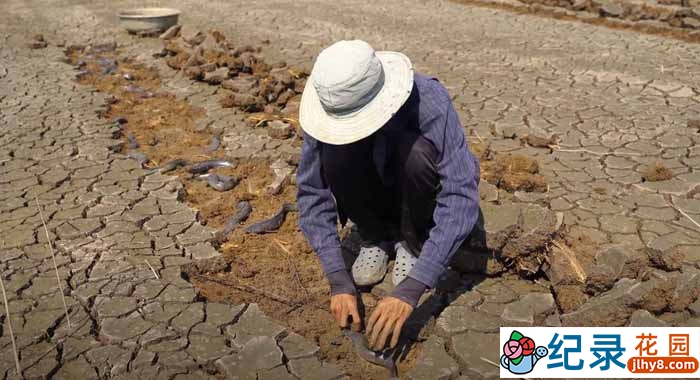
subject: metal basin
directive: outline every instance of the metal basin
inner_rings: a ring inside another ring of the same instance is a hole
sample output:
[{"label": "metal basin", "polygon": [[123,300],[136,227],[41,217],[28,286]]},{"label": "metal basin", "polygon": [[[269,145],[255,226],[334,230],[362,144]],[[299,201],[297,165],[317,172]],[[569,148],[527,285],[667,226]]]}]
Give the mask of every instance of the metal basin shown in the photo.
[{"label": "metal basin", "polygon": [[132,33],[164,31],[170,27],[177,24],[180,11],[175,9],[165,8],[139,8],[121,11],[118,14],[122,27]]}]

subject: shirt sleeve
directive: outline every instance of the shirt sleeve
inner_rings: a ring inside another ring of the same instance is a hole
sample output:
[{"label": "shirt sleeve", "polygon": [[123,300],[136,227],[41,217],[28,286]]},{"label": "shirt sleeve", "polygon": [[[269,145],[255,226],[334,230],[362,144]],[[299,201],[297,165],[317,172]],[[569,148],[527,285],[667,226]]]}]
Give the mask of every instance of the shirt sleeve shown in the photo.
[{"label": "shirt sleeve", "polygon": [[317,255],[326,274],[346,269],[342,256],[340,242],[337,230],[337,213],[335,203],[330,190],[322,178],[319,143],[309,135],[304,134],[301,156],[297,172],[297,198],[299,213],[299,223],[302,231]]},{"label": "shirt sleeve", "polygon": [[436,80],[430,80],[428,94],[421,94],[419,123],[424,136],[434,144],[438,152],[437,169],[440,177],[441,189],[437,197],[436,207],[433,216],[435,227],[430,231],[428,240],[424,243],[421,253],[409,276],[433,288],[441,275],[445,272],[455,252],[468,236],[477,220],[479,211],[479,195],[478,191],[479,175],[479,162],[468,149],[463,129],[446,89]]}]

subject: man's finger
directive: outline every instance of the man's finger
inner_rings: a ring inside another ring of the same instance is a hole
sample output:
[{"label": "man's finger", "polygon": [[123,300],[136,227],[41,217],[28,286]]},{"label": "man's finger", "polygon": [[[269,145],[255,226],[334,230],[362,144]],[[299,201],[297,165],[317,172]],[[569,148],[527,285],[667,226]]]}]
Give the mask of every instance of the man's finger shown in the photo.
[{"label": "man's finger", "polygon": [[330,312],[332,316],[335,320],[339,322],[338,308],[333,306],[330,308]]},{"label": "man's finger", "polygon": [[395,323],[394,328],[392,334],[392,338],[390,346],[391,348],[395,348],[397,346],[403,326],[405,322],[405,319],[401,318]]},{"label": "man's finger", "polygon": [[359,332],[361,329],[361,320],[356,306],[352,311],[351,309],[351,314],[353,321],[352,325],[352,329]]},{"label": "man's finger", "polygon": [[342,317],[341,319],[340,314],[336,314],[335,316],[334,314],[334,318],[339,327],[343,328],[342,327]]},{"label": "man's finger", "polygon": [[389,334],[391,334],[393,330],[394,325],[396,324],[396,319],[392,318],[387,321],[388,322],[384,325],[378,340],[375,343],[374,348],[375,352],[384,348],[388,339]]},{"label": "man's finger", "polygon": [[339,321],[341,329],[342,328],[346,328],[347,326],[347,322],[349,313],[348,313],[346,308],[345,305],[342,305],[339,313],[340,321]]},{"label": "man's finger", "polygon": [[374,346],[376,341],[384,326],[387,321],[386,319],[388,319],[383,315],[381,316],[380,316],[373,329],[371,333],[371,338],[370,336],[369,344],[371,347]]},{"label": "man's finger", "polygon": [[368,325],[367,332],[370,335],[373,330],[374,326],[377,320],[381,314],[381,306],[378,306],[373,312],[370,317],[368,321]]}]

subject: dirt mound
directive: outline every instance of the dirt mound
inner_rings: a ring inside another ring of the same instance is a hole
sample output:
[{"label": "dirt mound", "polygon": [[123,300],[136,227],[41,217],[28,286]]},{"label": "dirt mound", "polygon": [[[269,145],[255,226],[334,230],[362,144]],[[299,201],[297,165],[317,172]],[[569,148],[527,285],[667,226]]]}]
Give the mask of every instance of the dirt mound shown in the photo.
[{"label": "dirt mound", "polygon": [[521,143],[526,144],[533,147],[542,148],[550,148],[557,143],[558,136],[554,135],[555,134],[545,136],[536,134],[524,134],[520,139]]},{"label": "dirt mound", "polygon": [[49,45],[42,34],[37,34],[32,37],[27,46],[31,49],[40,49],[45,48]]},{"label": "dirt mound", "polygon": [[267,120],[283,120],[298,128],[298,104],[306,82],[307,73],[287,66],[284,62],[273,65],[267,63],[260,53],[260,49],[249,46],[235,46],[220,32],[214,29],[206,33],[186,26],[164,34],[164,49],[160,54],[171,68],[183,71],[190,79],[220,86],[220,105],[225,108],[236,107],[246,112],[261,113],[265,116],[257,115],[251,119],[251,124],[265,127]]},{"label": "dirt mound", "polygon": [[547,182],[544,177],[538,174],[539,170],[539,164],[534,160],[526,156],[506,154],[505,155],[497,154],[493,161],[489,161],[481,167],[484,172],[484,179],[509,192],[521,191],[530,192],[546,192],[548,188]]},{"label": "dirt mound", "polygon": [[[661,24],[656,24],[633,22],[634,18],[626,20],[611,18],[604,13],[600,13],[600,8],[590,7],[594,2],[577,2],[567,1],[559,3],[546,0],[514,2],[510,3],[487,0],[452,0],[459,3],[476,5],[489,8],[510,10],[515,13],[532,15],[570,21],[574,21],[621,30],[630,30],[650,35],[661,36],[687,42],[695,43],[700,42],[700,35],[691,29],[677,27],[684,22],[675,18],[669,18],[667,13],[667,21],[671,27]],[[573,14],[569,11],[560,8],[562,3],[564,8],[570,8],[582,6],[592,12],[583,13],[583,17],[578,14]],[[644,14],[646,10],[637,8],[636,15]],[[675,12],[677,16],[687,14],[682,11]],[[640,7],[644,7],[644,2],[639,2]],[[601,17],[590,17],[594,15]],[[652,18],[656,17],[652,14]]]},{"label": "dirt mound", "polygon": [[491,151],[486,143],[472,142],[469,147],[476,156],[480,159],[481,178],[494,185],[509,192],[521,191],[530,192],[545,192],[549,189],[545,177],[539,174],[539,165],[537,161],[524,155],[504,154],[495,153]]},{"label": "dirt mound", "polygon": [[642,178],[646,181],[652,182],[669,180],[669,179],[673,178],[673,172],[669,169],[663,165],[663,163],[659,161],[655,161],[654,163],[650,164],[642,174]]}]

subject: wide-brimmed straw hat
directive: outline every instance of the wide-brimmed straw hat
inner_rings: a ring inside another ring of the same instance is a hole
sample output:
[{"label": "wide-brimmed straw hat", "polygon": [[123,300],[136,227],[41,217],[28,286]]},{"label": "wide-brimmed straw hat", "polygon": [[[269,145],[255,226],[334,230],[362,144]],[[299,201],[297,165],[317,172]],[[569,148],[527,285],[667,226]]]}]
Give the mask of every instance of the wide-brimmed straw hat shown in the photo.
[{"label": "wide-brimmed straw hat", "polygon": [[348,144],[363,139],[380,129],[399,109],[408,98],[413,87],[413,71],[411,61],[402,53],[386,51],[375,51],[368,43],[358,40],[337,42],[321,52],[316,61],[303,93],[300,106],[300,124],[305,133],[321,142],[336,145]]}]

